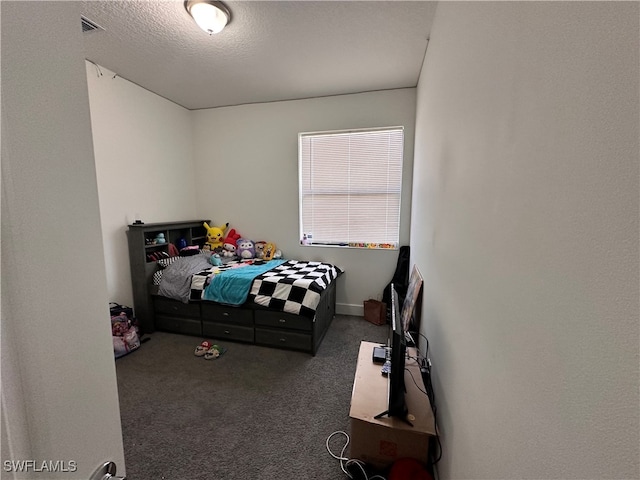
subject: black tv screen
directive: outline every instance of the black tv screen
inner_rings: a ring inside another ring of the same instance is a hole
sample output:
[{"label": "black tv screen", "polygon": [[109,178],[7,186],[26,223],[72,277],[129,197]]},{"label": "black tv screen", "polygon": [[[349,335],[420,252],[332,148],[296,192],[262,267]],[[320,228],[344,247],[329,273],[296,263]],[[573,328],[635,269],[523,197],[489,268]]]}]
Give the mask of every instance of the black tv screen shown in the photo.
[{"label": "black tv screen", "polygon": [[405,386],[404,377],[406,350],[406,343],[405,334],[400,316],[400,307],[397,293],[393,285],[391,285],[391,316],[390,335],[391,339],[390,368],[388,376],[389,380],[388,397],[388,409],[374,418],[379,418],[385,415],[400,418],[410,424],[407,418],[407,408],[405,398],[406,391]]}]

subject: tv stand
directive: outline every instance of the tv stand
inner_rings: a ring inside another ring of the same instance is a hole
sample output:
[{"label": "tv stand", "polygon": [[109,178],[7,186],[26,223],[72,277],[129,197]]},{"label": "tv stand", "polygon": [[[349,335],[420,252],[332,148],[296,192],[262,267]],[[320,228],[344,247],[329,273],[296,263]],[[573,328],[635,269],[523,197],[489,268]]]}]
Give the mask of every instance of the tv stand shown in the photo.
[{"label": "tv stand", "polygon": [[[389,410],[387,410],[373,417],[375,419],[379,419],[386,416],[389,416]],[[401,417],[396,417],[398,416],[394,417],[397,418],[406,423],[411,427],[413,427],[413,424],[408,420],[407,416]]]},{"label": "tv stand", "polygon": [[[427,395],[419,389],[423,382],[419,366],[415,360],[408,359],[405,364],[405,399],[408,411],[405,418],[391,417],[387,416],[388,400],[388,378],[382,375],[380,365],[372,362],[373,348],[380,343],[361,342],[352,393],[350,413],[350,453],[349,458],[358,459],[380,469],[388,468],[397,458],[408,457],[427,463],[430,438],[435,435],[435,425],[433,413]],[[413,348],[407,348],[408,356],[415,358],[417,351]]]}]

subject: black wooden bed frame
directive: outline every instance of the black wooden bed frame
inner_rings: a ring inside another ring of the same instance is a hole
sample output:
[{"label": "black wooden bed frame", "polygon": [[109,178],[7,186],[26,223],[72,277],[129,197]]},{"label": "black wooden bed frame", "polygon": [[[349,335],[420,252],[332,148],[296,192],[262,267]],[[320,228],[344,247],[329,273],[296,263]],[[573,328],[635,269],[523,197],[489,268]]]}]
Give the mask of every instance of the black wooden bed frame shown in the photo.
[{"label": "black wooden bed frame", "polygon": [[186,334],[228,341],[243,342],[272,347],[304,351],[315,355],[335,314],[335,301],[336,283],[334,280],[321,295],[314,319],[272,310],[249,301],[240,306],[231,306],[205,300],[191,301],[187,304],[152,293],[154,325],[157,330]]},{"label": "black wooden bed frame", "polygon": [[[158,295],[157,286],[153,286],[153,275],[158,268],[153,255],[168,253],[169,245],[184,240],[187,244],[202,246],[206,240],[206,231],[203,226],[204,221],[211,224],[210,220],[198,219],[194,220],[165,223],[136,223],[129,225],[127,232],[135,314],[139,321],[142,333],[150,333],[157,330],[186,334],[208,338],[250,343],[266,346],[304,351],[315,354],[335,314],[336,288],[334,280],[321,295],[315,318],[311,319],[301,316],[272,310],[249,301],[238,307],[224,305],[205,300],[192,301],[185,303]],[[166,241],[159,243],[154,241],[161,233]]]}]

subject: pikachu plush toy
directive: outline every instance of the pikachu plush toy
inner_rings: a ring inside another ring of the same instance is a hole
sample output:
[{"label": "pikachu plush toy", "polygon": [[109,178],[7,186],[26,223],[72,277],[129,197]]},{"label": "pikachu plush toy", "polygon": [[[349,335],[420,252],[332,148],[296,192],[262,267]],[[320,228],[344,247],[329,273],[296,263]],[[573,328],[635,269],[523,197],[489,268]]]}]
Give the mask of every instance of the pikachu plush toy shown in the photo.
[{"label": "pikachu plush toy", "polygon": [[218,227],[214,226],[213,227],[209,226],[207,222],[202,223],[207,231],[207,239],[205,244],[203,248],[213,251],[222,247],[223,245],[223,240],[225,231],[229,224],[227,223],[223,225]]}]

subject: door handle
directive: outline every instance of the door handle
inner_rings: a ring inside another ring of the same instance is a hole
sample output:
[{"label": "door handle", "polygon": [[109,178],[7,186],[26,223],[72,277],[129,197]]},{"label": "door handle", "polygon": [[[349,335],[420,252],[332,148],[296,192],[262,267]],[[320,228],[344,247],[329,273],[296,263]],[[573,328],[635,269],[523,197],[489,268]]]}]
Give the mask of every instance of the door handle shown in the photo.
[{"label": "door handle", "polygon": [[88,480],[126,480],[126,477],[121,477],[115,476],[117,469],[115,462],[105,462],[102,466],[98,467],[98,468],[91,476]]}]

